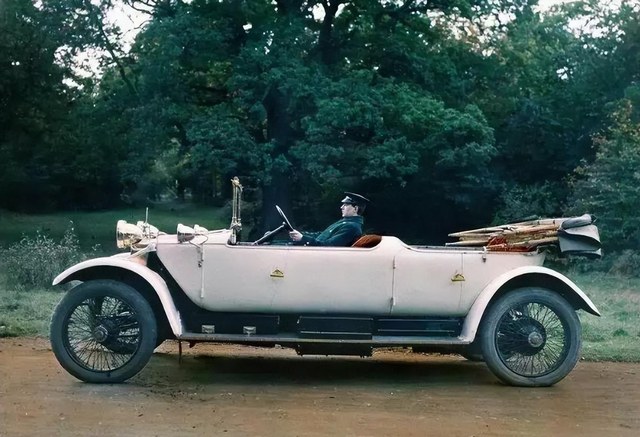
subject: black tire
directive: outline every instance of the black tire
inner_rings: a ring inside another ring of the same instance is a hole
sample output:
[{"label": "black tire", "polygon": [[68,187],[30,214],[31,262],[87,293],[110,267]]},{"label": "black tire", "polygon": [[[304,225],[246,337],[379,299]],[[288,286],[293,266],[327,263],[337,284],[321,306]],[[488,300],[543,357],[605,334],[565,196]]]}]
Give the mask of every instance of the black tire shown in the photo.
[{"label": "black tire", "polygon": [[94,280],[80,284],[68,292],[55,309],[51,323],[50,338],[52,349],[59,362],[70,374],[83,381],[95,383],[115,383],[122,382],[132,377],[142,370],[149,360],[156,345],[157,327],[155,316],[148,302],[133,288],[120,282],[109,280]]},{"label": "black tire", "polygon": [[556,293],[543,288],[527,287],[512,291],[498,299],[486,312],[481,323],[480,336],[480,343],[484,360],[492,372],[505,383],[516,386],[550,386],[557,383],[569,374],[578,361],[581,345],[581,324],[573,307],[563,298]]},{"label": "black tire", "polygon": [[170,327],[168,322],[165,323],[158,323],[157,335],[156,339],[156,343],[155,347],[157,348],[167,340],[170,339],[176,339]]},{"label": "black tire", "polygon": [[479,343],[479,341],[475,341],[475,342],[463,347],[459,352],[461,356],[470,361],[477,362],[483,362],[484,360]]}]

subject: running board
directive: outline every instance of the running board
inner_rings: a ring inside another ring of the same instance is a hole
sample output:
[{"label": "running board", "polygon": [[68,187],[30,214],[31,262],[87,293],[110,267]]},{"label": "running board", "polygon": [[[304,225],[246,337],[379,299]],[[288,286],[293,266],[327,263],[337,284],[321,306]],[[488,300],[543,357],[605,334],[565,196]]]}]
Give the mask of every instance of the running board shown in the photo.
[{"label": "running board", "polygon": [[198,333],[186,332],[177,338],[178,340],[191,341],[216,342],[245,343],[265,343],[288,344],[315,343],[350,344],[359,344],[381,346],[400,346],[423,345],[462,345],[469,344],[469,341],[463,340],[458,337],[429,337],[407,336],[381,336],[375,335],[370,339],[350,339],[328,338],[302,338],[295,334],[260,335],[232,334],[204,334]]}]

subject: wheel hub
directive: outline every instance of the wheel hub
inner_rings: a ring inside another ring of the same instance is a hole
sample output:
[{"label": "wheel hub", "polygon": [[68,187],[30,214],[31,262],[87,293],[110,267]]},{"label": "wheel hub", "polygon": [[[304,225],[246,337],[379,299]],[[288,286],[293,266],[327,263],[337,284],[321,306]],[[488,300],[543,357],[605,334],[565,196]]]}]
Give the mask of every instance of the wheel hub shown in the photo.
[{"label": "wheel hub", "polygon": [[545,346],[547,337],[545,328],[540,322],[528,316],[522,316],[516,320],[510,322],[508,330],[512,332],[516,341],[509,346],[505,352],[512,353],[518,353],[525,356],[531,356],[537,354]]},{"label": "wheel hub", "polygon": [[99,343],[104,344],[112,340],[117,337],[120,331],[118,325],[115,321],[108,319],[102,319],[99,324],[92,332],[92,336],[95,341]]},{"label": "wheel hub", "polygon": [[92,335],[93,339],[99,343],[101,343],[105,342],[109,335],[109,331],[104,325],[100,325],[94,329],[92,333]]},{"label": "wheel hub", "polygon": [[540,332],[536,330],[529,334],[528,339],[529,345],[535,348],[540,348],[544,343],[544,339]]}]

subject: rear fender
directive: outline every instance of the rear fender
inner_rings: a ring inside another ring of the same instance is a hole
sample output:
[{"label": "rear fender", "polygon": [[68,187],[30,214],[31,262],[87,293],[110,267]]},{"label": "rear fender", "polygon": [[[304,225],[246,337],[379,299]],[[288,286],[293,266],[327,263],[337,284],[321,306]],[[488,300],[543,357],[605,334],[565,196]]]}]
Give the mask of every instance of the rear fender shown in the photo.
[{"label": "rear fender", "polygon": [[118,281],[118,277],[130,277],[134,274],[137,279],[145,281],[158,297],[172,331],[176,338],[180,338],[183,332],[182,321],[166,283],[161,276],[144,265],[119,256],[97,258],[82,262],[69,268],[56,277],[53,282],[54,286],[75,280],[86,281],[94,279],[114,279]]},{"label": "rear fender", "polygon": [[550,289],[565,298],[576,310],[581,309],[593,315],[600,316],[600,313],[584,292],[565,276],[553,270],[544,267],[532,266],[526,266],[511,270],[499,276],[487,285],[477,298],[468,313],[463,324],[460,339],[469,343],[474,340],[484,313],[491,303],[504,294],[514,289],[529,286],[539,286]]}]

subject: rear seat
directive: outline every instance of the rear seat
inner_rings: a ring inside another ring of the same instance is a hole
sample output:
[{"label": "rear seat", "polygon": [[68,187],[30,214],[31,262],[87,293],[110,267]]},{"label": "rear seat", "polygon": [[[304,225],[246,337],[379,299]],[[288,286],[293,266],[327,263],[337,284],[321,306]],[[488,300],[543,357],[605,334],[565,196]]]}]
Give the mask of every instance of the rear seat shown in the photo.
[{"label": "rear seat", "polygon": [[357,240],[351,247],[368,248],[372,248],[376,246],[381,242],[382,238],[380,235],[364,235]]}]

